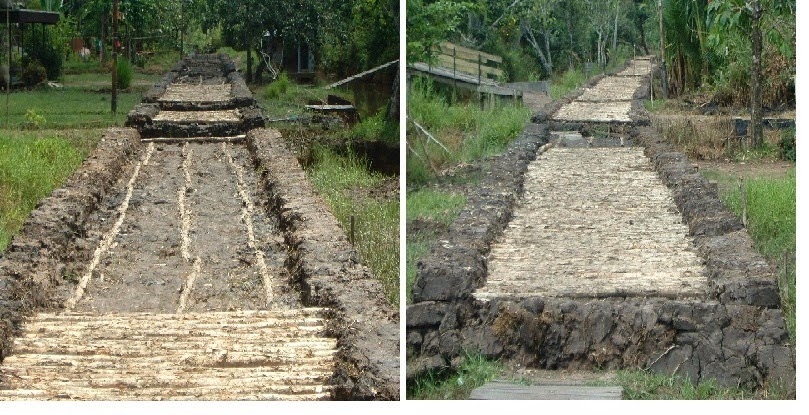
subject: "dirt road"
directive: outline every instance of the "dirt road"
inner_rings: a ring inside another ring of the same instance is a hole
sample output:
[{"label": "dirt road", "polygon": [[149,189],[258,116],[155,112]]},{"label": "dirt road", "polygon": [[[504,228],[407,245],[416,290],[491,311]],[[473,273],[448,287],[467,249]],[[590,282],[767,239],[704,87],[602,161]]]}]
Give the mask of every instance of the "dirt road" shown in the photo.
[{"label": "dirt road", "polygon": [[[287,266],[293,247],[288,244],[277,218],[266,209],[268,194],[243,134],[253,125],[244,116],[255,111],[240,89],[244,82],[226,70],[231,63],[217,56],[185,61],[185,66],[171,74],[153,104],[146,103],[130,113],[130,120],[145,133],[142,150],[121,173],[118,181],[84,222],[75,243],[90,254],[62,265],[64,282],[56,288],[57,302],[54,310],[40,310],[27,319],[0,368],[0,399],[147,400],[178,399],[223,400],[265,399],[278,400],[308,400],[332,398],[337,387],[343,399],[352,390],[336,372],[346,370],[336,357],[354,344],[340,337],[332,320],[338,312],[327,307],[304,307],[302,294]],[[368,389],[388,392],[398,384]],[[398,351],[379,350],[397,359]],[[352,372],[356,379],[366,375]]]}]

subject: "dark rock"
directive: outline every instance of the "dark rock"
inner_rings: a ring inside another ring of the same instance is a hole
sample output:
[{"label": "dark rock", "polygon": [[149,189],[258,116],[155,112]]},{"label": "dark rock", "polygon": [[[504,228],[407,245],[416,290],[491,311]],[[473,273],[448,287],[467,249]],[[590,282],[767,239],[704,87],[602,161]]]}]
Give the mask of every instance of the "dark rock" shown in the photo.
[{"label": "dark rock", "polygon": [[415,331],[411,331],[407,333],[406,343],[406,347],[409,349],[419,350],[422,344],[422,338],[421,334]]},{"label": "dark rock", "polygon": [[454,309],[450,308],[442,320],[439,328],[439,332],[444,333],[444,332],[458,328],[458,320],[456,311]]},{"label": "dark rock", "polygon": [[520,303],[521,306],[530,312],[535,314],[539,314],[543,312],[545,305],[544,301],[541,299],[536,297],[532,297],[524,300]]},{"label": "dark rock", "polygon": [[406,311],[406,328],[415,328],[437,326],[441,323],[450,305],[449,303],[430,301],[408,305]]},{"label": "dark rock", "polygon": [[440,334],[439,341],[439,349],[442,355],[449,357],[452,356],[456,356],[461,350],[460,344],[459,333],[457,330],[452,330]]}]

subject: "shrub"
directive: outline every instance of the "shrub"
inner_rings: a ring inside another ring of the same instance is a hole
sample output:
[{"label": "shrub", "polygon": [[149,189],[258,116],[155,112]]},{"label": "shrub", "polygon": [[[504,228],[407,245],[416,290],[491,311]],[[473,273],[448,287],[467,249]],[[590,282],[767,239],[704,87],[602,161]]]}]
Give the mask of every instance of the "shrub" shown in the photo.
[{"label": "shrub", "polygon": [[131,83],[133,76],[133,68],[131,63],[127,59],[123,58],[119,58],[117,62],[117,80],[118,88],[125,89],[129,87]]},{"label": "shrub", "polygon": [[32,109],[28,109],[24,115],[25,123],[25,127],[32,129],[38,129],[45,124],[46,120],[44,116],[38,113]]},{"label": "shrub", "polygon": [[55,80],[61,77],[65,58],[67,45],[62,45],[58,38],[51,29],[46,29],[43,34],[25,38],[26,48],[32,60],[39,61],[41,65],[45,68],[47,79]]},{"label": "shrub", "polygon": [[44,66],[38,61],[32,61],[24,70],[22,74],[22,80],[24,84],[29,87],[32,87],[44,82],[47,78],[47,72]]},{"label": "shrub", "polygon": [[779,144],[781,159],[791,161],[796,161],[796,143],[795,130],[793,129],[782,132],[781,139]]},{"label": "shrub", "polygon": [[290,86],[290,81],[286,73],[282,72],[276,79],[276,80],[266,87],[263,93],[265,99],[276,99],[282,96],[286,93]]}]

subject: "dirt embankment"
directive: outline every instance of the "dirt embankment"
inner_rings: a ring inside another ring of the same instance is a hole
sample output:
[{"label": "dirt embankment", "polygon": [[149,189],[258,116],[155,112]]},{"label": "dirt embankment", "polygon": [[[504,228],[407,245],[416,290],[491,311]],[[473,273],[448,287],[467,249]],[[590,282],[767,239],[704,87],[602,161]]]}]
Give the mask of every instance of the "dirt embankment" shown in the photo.
[{"label": "dirt embankment", "polygon": [[351,247],[340,225],[317,194],[294,156],[287,149],[277,132],[270,130],[254,130],[249,135],[249,145],[263,179],[266,191],[270,195],[269,208],[277,214],[286,244],[290,250],[286,265],[294,282],[302,290],[304,305],[329,307],[331,313],[327,326],[330,334],[338,338],[338,366],[332,382],[336,387],[335,397],[339,399],[399,399],[399,338],[398,313],[386,300],[379,282],[359,261],[357,254]]},{"label": "dirt embankment", "polygon": [[115,187],[119,178],[126,174],[142,146],[136,131],[131,129],[110,129],[100,141],[97,148],[63,186],[41,201],[26,221],[19,234],[15,236],[0,262],[0,360],[8,355],[12,337],[17,333],[24,319],[36,309],[56,307],[57,295],[66,277],[70,275],[66,264],[87,259],[92,253],[92,247],[73,245],[73,240],[86,236],[86,224],[101,202]]}]

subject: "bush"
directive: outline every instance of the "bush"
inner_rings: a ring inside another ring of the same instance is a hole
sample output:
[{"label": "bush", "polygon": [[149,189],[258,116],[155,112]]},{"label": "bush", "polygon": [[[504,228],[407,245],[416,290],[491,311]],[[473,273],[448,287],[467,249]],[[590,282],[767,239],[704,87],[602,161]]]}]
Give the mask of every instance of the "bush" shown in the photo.
[{"label": "bush", "polygon": [[45,68],[47,79],[55,80],[60,78],[62,74],[65,57],[65,50],[67,45],[56,44],[58,39],[51,29],[46,29],[42,35],[38,35],[25,38],[25,48],[30,54],[30,58],[39,62]]},{"label": "bush", "polygon": [[32,109],[28,109],[24,115],[25,123],[23,124],[24,128],[31,129],[38,129],[44,125],[46,121],[45,117],[38,113]]},{"label": "bush", "polygon": [[131,84],[133,76],[133,68],[131,63],[127,59],[123,58],[119,58],[117,62],[117,80],[118,88],[123,89],[127,89]]},{"label": "bush", "polygon": [[789,161],[796,161],[796,143],[795,130],[791,129],[783,132],[781,136],[781,140],[779,144],[781,159]]},{"label": "bush", "polygon": [[32,61],[24,70],[22,74],[22,80],[24,84],[28,87],[32,87],[40,84],[44,82],[47,78],[47,72],[44,66],[38,61]]},{"label": "bush", "polygon": [[276,80],[266,87],[263,93],[265,99],[276,99],[282,96],[286,93],[290,86],[290,81],[286,73],[282,72],[276,79]]}]

